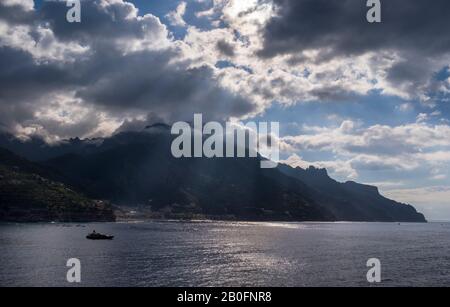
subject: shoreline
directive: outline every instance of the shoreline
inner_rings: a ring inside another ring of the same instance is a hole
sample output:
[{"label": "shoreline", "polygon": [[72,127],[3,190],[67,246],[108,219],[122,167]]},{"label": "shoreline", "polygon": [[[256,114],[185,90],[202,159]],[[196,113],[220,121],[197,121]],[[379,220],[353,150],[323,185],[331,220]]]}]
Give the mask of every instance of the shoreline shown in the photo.
[{"label": "shoreline", "polygon": [[116,221],[42,221],[0,221],[0,225],[5,224],[42,224],[75,225],[82,228],[84,224],[128,224],[152,222],[171,223],[218,223],[222,222],[239,223],[289,223],[296,224],[300,223],[305,224],[356,224],[371,223],[400,224],[419,224],[442,223],[450,223],[450,221],[428,221],[424,222],[418,221],[347,221],[343,220],[337,221],[303,220],[305,221],[285,220],[266,220],[232,219],[210,219],[206,218],[202,219],[184,219],[162,218],[145,218],[133,219],[116,219]]}]

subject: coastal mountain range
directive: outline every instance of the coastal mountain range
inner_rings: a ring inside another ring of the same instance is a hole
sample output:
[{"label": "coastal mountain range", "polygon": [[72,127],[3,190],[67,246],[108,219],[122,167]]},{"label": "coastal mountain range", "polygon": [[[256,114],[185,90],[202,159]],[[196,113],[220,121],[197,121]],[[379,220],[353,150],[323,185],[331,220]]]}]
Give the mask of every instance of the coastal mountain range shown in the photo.
[{"label": "coastal mountain range", "polygon": [[[29,220],[113,220],[112,205],[119,211],[125,207],[143,208],[155,216],[167,218],[207,218],[262,221],[267,220],[294,221],[370,221],[393,222],[426,222],[425,218],[410,205],[400,203],[383,197],[376,187],[350,182],[341,183],[330,178],[326,170],[312,167],[307,169],[295,168],[282,164],[273,169],[260,169],[261,158],[174,158],[171,154],[170,147],[173,137],[170,133],[170,127],[164,124],[146,126],[142,131],[121,132],[106,138],[90,139],[72,139],[50,145],[39,138],[22,141],[8,134],[0,134],[1,157],[0,162],[0,220],[15,220],[20,211],[21,220],[27,220],[25,212],[31,212]],[[35,190],[40,190],[45,197],[35,195]],[[25,182],[34,188],[29,189]]]}]

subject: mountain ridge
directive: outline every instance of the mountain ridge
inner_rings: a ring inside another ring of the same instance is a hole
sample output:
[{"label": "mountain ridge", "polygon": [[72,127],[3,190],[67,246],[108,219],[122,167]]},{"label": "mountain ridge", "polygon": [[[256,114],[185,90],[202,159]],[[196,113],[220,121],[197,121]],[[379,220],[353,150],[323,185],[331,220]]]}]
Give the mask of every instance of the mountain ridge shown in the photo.
[{"label": "mountain ridge", "polygon": [[[288,175],[301,180],[321,195],[315,195],[323,200],[321,203],[331,211],[339,220],[346,219],[346,213],[356,218],[350,220],[377,221],[391,220],[399,222],[407,221],[414,218],[417,214],[416,210],[410,205],[391,200],[381,195],[379,191],[378,187],[370,185],[349,181],[341,183],[329,177],[325,169],[317,169],[311,166],[307,170],[297,167],[296,169],[286,165],[280,165],[280,170]],[[422,214],[423,220],[425,219]]]},{"label": "mountain ridge", "polygon": [[[105,139],[64,141],[61,145],[53,145],[47,152],[44,145],[33,154],[39,156],[42,164],[62,174],[66,179],[68,184],[75,186],[92,198],[109,200],[118,205],[139,205],[157,212],[163,212],[165,216],[194,216],[199,215],[225,217],[247,220],[333,221],[353,221],[426,222],[425,218],[411,206],[392,201],[380,195],[377,188],[352,182],[340,183],[330,178],[324,169],[297,169],[281,164],[275,169],[260,169],[259,164],[261,157],[232,159],[220,158],[212,159],[200,158],[173,158],[170,154],[171,135],[167,125],[148,125],[144,131],[135,131],[121,132]],[[6,143],[0,139],[0,146]]]}]

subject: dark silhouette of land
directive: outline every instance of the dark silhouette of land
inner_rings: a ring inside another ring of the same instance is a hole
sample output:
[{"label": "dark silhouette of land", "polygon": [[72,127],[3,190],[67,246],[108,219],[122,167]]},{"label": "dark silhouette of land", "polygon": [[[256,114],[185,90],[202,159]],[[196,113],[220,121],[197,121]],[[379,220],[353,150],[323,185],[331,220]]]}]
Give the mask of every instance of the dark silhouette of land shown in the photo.
[{"label": "dark silhouette of land", "polygon": [[[353,182],[339,183],[329,177],[325,169],[304,169],[281,165],[273,169],[260,169],[260,158],[173,158],[169,147],[173,138],[167,125],[150,125],[140,132],[122,132],[108,138],[88,140],[73,139],[51,146],[37,138],[24,143],[8,135],[0,136],[0,145],[22,156],[9,164],[2,158],[0,162],[2,173],[0,180],[0,206],[2,219],[15,219],[10,213],[12,207],[31,212],[45,208],[59,208],[58,214],[50,214],[48,209],[42,218],[69,220],[75,219],[74,208],[79,208],[85,218],[92,214],[91,220],[112,220],[108,201],[117,206],[138,206],[152,213],[150,216],[166,218],[196,218],[201,217],[243,220],[328,221],[343,221],[425,222],[425,218],[411,206],[393,201],[382,196],[376,187],[364,185]],[[29,179],[36,174],[61,185],[57,195],[49,184],[40,183],[42,179]],[[26,180],[33,188],[22,186],[15,191],[12,183],[20,173],[19,180]],[[36,200],[35,189],[52,191],[47,198]],[[19,201],[15,198],[18,193],[24,198]],[[101,204],[90,199],[105,200]],[[21,172],[14,171],[17,165]],[[41,173],[43,168],[48,173]]]}]

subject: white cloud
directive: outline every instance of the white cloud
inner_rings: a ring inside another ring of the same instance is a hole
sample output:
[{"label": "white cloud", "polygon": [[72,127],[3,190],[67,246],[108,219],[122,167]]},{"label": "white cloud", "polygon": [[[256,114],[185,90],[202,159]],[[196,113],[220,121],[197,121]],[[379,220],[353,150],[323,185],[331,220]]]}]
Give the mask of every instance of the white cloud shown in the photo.
[{"label": "white cloud", "polygon": [[[220,55],[216,54],[211,57],[211,50],[215,49],[217,42],[224,38],[229,39],[230,35],[234,36],[237,56],[233,58],[234,67],[245,67],[251,70],[254,74],[246,74],[238,69],[221,69],[225,86],[232,86],[266,106],[276,101],[283,104],[292,105],[302,101],[327,100],[331,101],[352,99],[353,95],[366,95],[371,91],[378,91],[385,95],[392,95],[407,99],[419,99],[430,106],[435,106],[434,101],[429,95],[431,89],[442,91],[447,88],[447,81],[443,82],[433,81],[433,73],[448,64],[449,57],[443,57],[428,61],[426,67],[431,73],[423,77],[422,83],[405,81],[401,82],[391,80],[389,72],[394,68],[404,64],[406,60],[403,55],[389,50],[380,50],[376,52],[366,52],[358,55],[324,58],[322,49],[312,49],[293,54],[281,55],[270,58],[261,58],[256,55],[263,46],[263,30],[272,17],[277,14],[272,1],[215,0],[212,7],[204,11],[197,12],[197,17],[208,17],[212,23],[220,22],[224,25],[221,29],[225,36],[217,35],[221,32],[209,31],[201,31],[201,36],[209,36],[209,44],[205,45],[203,39],[193,41],[191,36],[189,44],[194,48],[198,45],[203,47],[209,57],[203,59],[213,66],[216,61],[221,59]],[[411,106],[405,103],[398,108],[403,111],[410,110]],[[308,71],[306,77],[304,71]]]},{"label": "white cloud", "polygon": [[0,47],[7,46],[30,53],[36,61],[63,61],[70,62],[74,57],[83,55],[89,51],[89,47],[80,44],[76,42],[61,42],[56,39],[52,30],[42,25],[40,25],[33,27],[26,25],[11,25],[5,22],[0,19]]},{"label": "white cloud", "polygon": [[435,180],[443,177],[436,177],[447,170],[450,159],[450,126],[444,125],[431,126],[424,123],[417,123],[399,126],[376,125],[364,128],[353,122],[346,120],[338,127],[333,128],[308,126],[304,127],[305,134],[294,136],[285,136],[281,138],[280,143],[286,143],[286,147],[293,151],[301,152],[305,151],[331,153],[333,156],[332,160],[305,161],[296,155],[292,155],[286,162],[291,165],[295,165],[303,167],[311,165],[330,168],[331,172],[341,178],[356,179],[361,171],[395,171],[406,172],[423,169],[429,173]]},{"label": "white cloud", "polygon": [[417,115],[416,122],[418,123],[425,122],[429,119],[429,115],[425,113],[421,113]]},{"label": "white cloud", "polygon": [[296,146],[300,149],[313,150],[331,151],[342,154],[361,153],[378,153],[382,155],[395,155],[399,153],[409,153],[416,154],[427,148],[439,146],[450,146],[450,126],[446,125],[429,125],[425,123],[416,123],[397,126],[379,125],[375,125],[365,128],[357,128],[357,123],[350,121],[343,121],[341,126],[333,128],[323,127],[305,127],[305,131],[314,133],[295,136],[287,136],[283,137],[284,141]]},{"label": "white cloud", "polygon": [[173,26],[176,26],[183,27],[187,25],[184,19],[183,18],[186,11],[186,6],[187,6],[186,2],[181,2],[174,11],[171,11],[168,15],[167,13],[166,17]]},{"label": "white cloud", "polygon": [[[251,98],[225,85],[224,79],[214,66],[218,56],[215,47],[210,54],[201,45],[200,35],[191,43],[174,39],[165,25],[153,14],[140,15],[133,4],[120,0],[85,1],[83,8],[92,14],[89,22],[82,23],[74,29],[72,25],[56,18],[55,14],[67,12],[64,2],[48,2],[39,12],[32,10],[25,14],[24,9],[16,6],[10,8],[15,14],[0,15],[0,47],[0,51],[8,58],[0,63],[8,67],[12,65],[13,69],[2,69],[0,75],[3,87],[0,93],[0,123],[10,131],[22,136],[26,134],[38,134],[52,141],[62,138],[76,136],[96,136],[111,133],[123,120],[132,120],[151,111],[159,113],[168,122],[179,116],[190,114],[195,111],[203,111],[209,118],[223,119],[229,116],[242,117],[257,111]],[[187,5],[182,3],[177,7],[177,13],[182,17]],[[227,31],[209,34],[223,36]],[[55,97],[62,100],[56,104]],[[6,4],[1,1],[0,8]]]},{"label": "white cloud", "polygon": [[382,190],[387,190],[401,187],[405,186],[405,182],[399,181],[380,181],[378,182],[366,182],[367,185],[375,186],[381,189]]},{"label": "white cloud", "polygon": [[396,107],[397,109],[403,112],[411,111],[413,108],[412,104],[410,103],[403,103]]},{"label": "white cloud", "polygon": [[331,175],[350,180],[357,179],[358,175],[355,169],[351,165],[348,161],[337,160],[331,161],[306,161],[298,155],[294,153],[285,160],[280,161],[280,163],[286,164],[291,166],[295,168],[299,167],[305,169],[311,166],[318,168],[325,168],[329,171]]},{"label": "white cloud", "polygon": [[3,4],[7,6],[11,6],[18,5],[22,7],[26,10],[33,10],[34,6],[34,0],[2,0]]},{"label": "white cloud", "polygon": [[389,197],[405,203],[414,204],[417,210],[425,214],[428,219],[435,220],[450,220],[450,186],[433,186],[433,187],[402,189],[385,190],[384,194]]}]

